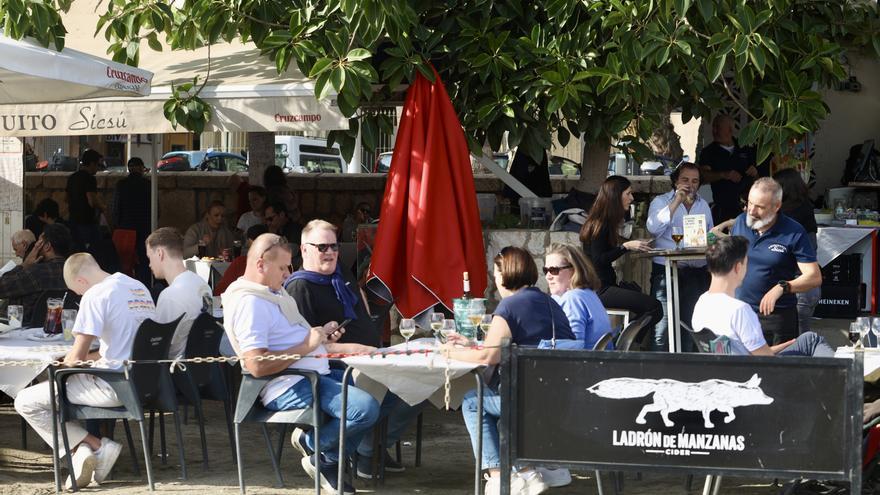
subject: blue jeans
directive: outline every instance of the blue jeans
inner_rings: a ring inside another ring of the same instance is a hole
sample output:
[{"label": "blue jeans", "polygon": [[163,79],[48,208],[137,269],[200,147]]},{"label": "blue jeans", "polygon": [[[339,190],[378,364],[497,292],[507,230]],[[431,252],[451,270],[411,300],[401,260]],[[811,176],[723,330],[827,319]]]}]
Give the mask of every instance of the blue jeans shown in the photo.
[{"label": "blue jeans", "polygon": [[[708,274],[706,268],[697,268],[683,267],[678,270],[679,290],[679,311],[680,321],[690,325],[694,307],[701,294],[708,290],[709,282]],[[668,351],[668,331],[667,298],[665,266],[652,262],[651,283],[651,294],[662,304],[663,316],[655,327],[651,350],[656,351]],[[686,352],[696,352],[696,347],[688,332],[682,330],[681,334],[682,342],[682,349]]]},{"label": "blue jeans", "polygon": [[829,345],[825,339],[814,332],[807,332],[800,335],[795,339],[795,343],[778,353],[779,356],[793,356],[834,357],[835,352],[833,348]]},{"label": "blue jeans", "polygon": [[[425,402],[412,406],[407,403],[393,393],[389,392],[385,396],[380,408],[379,419],[388,417],[388,423],[384,446],[389,447],[395,444],[413,421],[419,414],[424,406]],[[372,458],[373,453],[373,444],[371,436],[365,436],[358,447],[356,452],[362,457]]]},{"label": "blue jeans", "polygon": [[[315,448],[314,432],[310,432],[306,437],[306,443],[311,449],[321,453],[330,465],[338,462],[339,431],[341,418],[342,378],[344,371],[334,369],[327,375],[320,376],[318,387],[320,409],[332,418],[321,425],[319,447]],[[368,393],[349,384],[347,401],[345,454],[347,458],[353,454],[365,435],[372,427],[379,417],[379,404]],[[306,408],[310,406],[312,399],[311,387],[308,379],[302,379],[266,406],[267,409],[277,411]]]},{"label": "blue jeans", "polygon": [[[482,470],[492,469],[500,467],[498,423],[501,413],[501,399],[499,393],[490,387],[484,387],[482,427]],[[478,407],[477,390],[473,389],[465,394],[461,408],[463,416],[470,438],[475,457],[480,454],[477,451],[477,442],[478,428],[480,428],[481,418],[477,415]]]}]

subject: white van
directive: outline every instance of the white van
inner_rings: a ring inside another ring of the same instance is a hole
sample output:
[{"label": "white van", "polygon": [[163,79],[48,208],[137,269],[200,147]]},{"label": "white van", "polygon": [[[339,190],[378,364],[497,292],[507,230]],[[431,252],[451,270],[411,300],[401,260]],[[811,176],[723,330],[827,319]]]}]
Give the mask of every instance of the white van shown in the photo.
[{"label": "white van", "polygon": [[275,135],[275,164],[282,168],[285,172],[312,173],[345,173],[347,164],[341,154],[338,144],[328,147],[325,139],[296,136]]}]

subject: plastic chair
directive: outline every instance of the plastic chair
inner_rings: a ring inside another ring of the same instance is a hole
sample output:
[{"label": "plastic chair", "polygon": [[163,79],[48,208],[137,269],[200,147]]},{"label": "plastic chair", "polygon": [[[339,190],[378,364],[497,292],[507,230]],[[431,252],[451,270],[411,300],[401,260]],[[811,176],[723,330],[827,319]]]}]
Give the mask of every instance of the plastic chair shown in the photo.
[{"label": "plastic chair", "polygon": [[706,328],[701,329],[699,332],[695,332],[690,326],[683,322],[680,323],[681,327],[691,334],[699,352],[702,353],[713,353],[712,341],[716,339],[718,335]]},{"label": "plastic chair", "polygon": [[[267,423],[274,423],[308,425],[314,429],[315,438],[319,438],[320,426],[322,415],[318,402],[318,375],[315,371],[289,368],[275,375],[260,377],[255,377],[242,368],[242,379],[236,404],[234,419],[234,434],[236,459],[240,491],[244,495],[245,489],[240,441],[240,425],[244,422],[260,423],[272,465],[280,487],[284,486],[283,478],[279,467],[280,459],[280,449],[277,455],[273,449]],[[281,375],[301,375],[310,381],[312,395],[312,405],[307,408],[283,411],[272,411],[265,408],[259,399],[260,392],[269,381]],[[320,475],[315,475],[315,492],[320,494]],[[320,472],[320,456],[316,456],[316,472]],[[282,433],[281,443],[285,439]]]},{"label": "plastic chair", "polygon": [[607,332],[599,338],[594,345],[592,350],[597,350],[601,351],[606,349],[608,345],[612,342],[614,336],[611,332]]},{"label": "plastic chair", "polygon": [[[139,472],[128,420],[134,420],[139,424],[149,488],[154,489],[149,449],[144,424],[144,410],[148,407],[176,408],[170,374],[167,365],[138,363],[136,361],[165,359],[179,319],[166,324],[160,324],[148,319],[141,324],[134,338],[131,359],[136,362],[127,373],[120,370],[93,368],[56,369],[50,366],[50,386],[58,391],[59,421],[53,423],[53,450],[56,485],[61,490],[60,463],[58,456],[58,428],[70,420],[102,419],[122,419],[136,472]],[[67,397],[67,379],[78,374],[94,375],[106,381],[114,390],[122,406],[105,408],[70,403]],[[72,456],[66,428],[61,428],[61,434],[66,454],[66,460],[71,474],[73,470]],[[175,413],[181,463],[184,479],[186,475],[179,419]],[[73,491],[78,490],[75,479],[71,478]]]},{"label": "plastic chair", "polygon": [[[233,463],[236,458],[234,437],[232,423],[232,411],[231,394],[223,367],[225,363],[188,363],[185,372],[176,372],[172,376],[180,396],[180,403],[193,405],[198,417],[204,469],[208,468],[208,453],[206,441],[203,400],[221,401],[225,412]],[[218,356],[220,341],[224,331],[211,314],[201,313],[192,323],[188,336],[184,355],[187,359],[201,357]]]},{"label": "plastic chair", "polygon": [[114,229],[112,236],[112,241],[119,258],[120,270],[124,274],[134,277],[134,268],[138,262],[138,257],[136,251],[136,231],[127,229]]},{"label": "plastic chair", "polygon": [[650,315],[646,314],[629,324],[619,335],[616,341],[615,346],[616,349],[625,352],[630,351],[634,342],[642,340],[638,338],[641,334],[650,320]]}]

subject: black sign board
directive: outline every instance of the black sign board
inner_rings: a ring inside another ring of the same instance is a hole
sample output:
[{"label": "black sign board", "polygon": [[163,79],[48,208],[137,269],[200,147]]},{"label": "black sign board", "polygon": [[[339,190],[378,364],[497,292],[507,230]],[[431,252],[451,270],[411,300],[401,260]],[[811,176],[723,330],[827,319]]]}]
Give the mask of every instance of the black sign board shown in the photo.
[{"label": "black sign board", "polygon": [[730,356],[699,354],[631,353],[526,349],[513,346],[505,354],[501,388],[502,402],[501,434],[502,474],[510,471],[504,466],[553,464],[597,469],[678,471],[696,474],[835,479],[860,483],[861,451],[862,363],[860,359]]}]

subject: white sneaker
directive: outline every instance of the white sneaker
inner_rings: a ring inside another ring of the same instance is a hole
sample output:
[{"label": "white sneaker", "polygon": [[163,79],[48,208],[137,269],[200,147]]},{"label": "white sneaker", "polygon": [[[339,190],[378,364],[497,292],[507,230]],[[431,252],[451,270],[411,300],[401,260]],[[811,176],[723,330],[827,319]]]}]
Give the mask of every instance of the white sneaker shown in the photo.
[{"label": "white sneaker", "polygon": [[101,438],[101,447],[94,454],[96,461],[93,478],[96,483],[100,484],[105,480],[120,454],[122,449],[121,444],[107,438]]},{"label": "white sneaker", "polygon": [[550,488],[544,481],[540,473],[533,470],[528,470],[516,473],[512,475],[511,484],[511,494],[530,495],[539,495]]},{"label": "white sneaker", "polygon": [[570,470],[562,468],[556,469],[545,468],[541,467],[542,468],[536,468],[536,471],[541,474],[544,482],[550,487],[562,487],[571,484],[572,480]]},{"label": "white sneaker", "polygon": [[[76,479],[77,487],[81,489],[89,485],[96,466],[97,460],[90,447],[82,442],[75,450],[72,455],[73,473],[70,474]],[[70,490],[72,487],[71,476],[69,476],[64,487]]]}]

